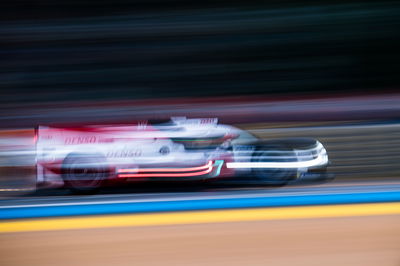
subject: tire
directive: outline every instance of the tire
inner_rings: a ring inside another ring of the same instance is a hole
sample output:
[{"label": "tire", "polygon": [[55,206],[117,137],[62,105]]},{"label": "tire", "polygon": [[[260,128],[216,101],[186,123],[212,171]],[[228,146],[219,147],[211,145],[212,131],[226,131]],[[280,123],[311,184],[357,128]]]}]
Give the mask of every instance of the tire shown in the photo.
[{"label": "tire", "polygon": [[[280,162],[297,161],[294,151],[286,146],[279,144],[273,145],[266,145],[258,146],[252,156],[252,162]],[[254,178],[262,184],[266,185],[275,186],[282,186],[287,184],[290,180],[296,179],[297,175],[297,169],[266,168],[252,168],[252,173]],[[269,157],[276,157],[274,158],[267,158]]]},{"label": "tire", "polygon": [[66,187],[72,191],[78,193],[90,193],[95,192],[101,187],[103,183],[109,176],[109,170],[106,164],[106,159],[104,156],[96,154],[86,154],[70,153],[64,160],[62,168],[62,176]]}]

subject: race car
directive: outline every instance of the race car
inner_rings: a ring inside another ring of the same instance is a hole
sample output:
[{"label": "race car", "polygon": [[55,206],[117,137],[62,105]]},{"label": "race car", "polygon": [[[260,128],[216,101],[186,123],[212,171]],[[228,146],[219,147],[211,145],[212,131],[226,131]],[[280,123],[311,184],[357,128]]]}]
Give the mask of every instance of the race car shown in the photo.
[{"label": "race car", "polygon": [[217,118],[205,118],[191,119],[184,117],[174,117],[169,120],[157,123],[141,121],[127,125],[97,125],[74,127],[57,127],[39,126],[36,130],[36,151],[37,183],[38,187],[51,187],[64,186],[78,192],[94,191],[103,186],[117,182],[156,181],[214,180],[224,178],[237,178],[245,176],[263,184],[274,185],[283,185],[294,179],[307,175],[316,175],[325,176],[329,160],[327,152],[321,143],[315,139],[301,138],[261,140],[246,131],[229,125],[219,124]]}]

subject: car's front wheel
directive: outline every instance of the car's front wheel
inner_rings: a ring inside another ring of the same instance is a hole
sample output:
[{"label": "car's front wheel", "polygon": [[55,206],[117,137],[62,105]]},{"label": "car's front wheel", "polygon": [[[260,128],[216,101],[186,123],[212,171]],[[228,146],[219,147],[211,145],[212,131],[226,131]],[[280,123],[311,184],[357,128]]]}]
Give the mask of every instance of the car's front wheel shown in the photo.
[{"label": "car's front wheel", "polygon": [[[292,162],[297,160],[294,151],[291,149],[282,145],[263,145],[257,147],[252,156],[252,163],[269,163],[268,167],[262,168],[263,167],[257,168],[259,167],[252,168],[253,175],[261,184],[277,186],[281,186],[286,184],[297,177],[297,169],[289,168],[283,168],[279,167],[279,162]],[[273,167],[274,163],[278,166],[275,168]]]}]

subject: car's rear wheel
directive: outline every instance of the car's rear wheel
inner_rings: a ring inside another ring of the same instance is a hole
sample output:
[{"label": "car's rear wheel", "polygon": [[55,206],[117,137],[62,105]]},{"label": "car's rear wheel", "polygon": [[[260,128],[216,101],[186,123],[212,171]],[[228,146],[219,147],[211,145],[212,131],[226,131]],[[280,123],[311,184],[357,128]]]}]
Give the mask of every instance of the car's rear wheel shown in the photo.
[{"label": "car's rear wheel", "polygon": [[[266,162],[271,163],[288,162],[292,162],[297,160],[294,152],[292,149],[282,145],[264,145],[257,147],[252,156],[252,162]],[[252,168],[252,172],[254,177],[262,184],[276,186],[281,186],[286,184],[297,177],[297,169],[289,168]]]},{"label": "car's rear wheel", "polygon": [[73,153],[68,155],[65,159],[63,163],[62,170],[62,176],[66,187],[70,188],[73,192],[84,193],[88,193],[97,191],[102,185],[104,181],[108,178],[109,174],[109,170],[106,164],[106,159],[104,156],[95,154],[81,154]]}]

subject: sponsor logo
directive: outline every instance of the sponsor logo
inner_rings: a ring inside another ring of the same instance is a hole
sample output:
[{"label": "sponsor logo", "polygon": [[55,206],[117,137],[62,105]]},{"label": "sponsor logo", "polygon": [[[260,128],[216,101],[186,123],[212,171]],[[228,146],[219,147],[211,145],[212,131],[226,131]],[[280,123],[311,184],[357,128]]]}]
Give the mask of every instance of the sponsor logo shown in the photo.
[{"label": "sponsor logo", "polygon": [[137,149],[132,150],[130,149],[125,149],[121,150],[118,150],[110,151],[106,153],[106,157],[113,158],[124,158],[135,157],[139,157],[142,155],[142,151]]},{"label": "sponsor logo", "polygon": [[65,145],[85,144],[90,143],[96,143],[97,138],[95,137],[97,136],[81,136],[77,137],[67,137],[64,142]]}]

